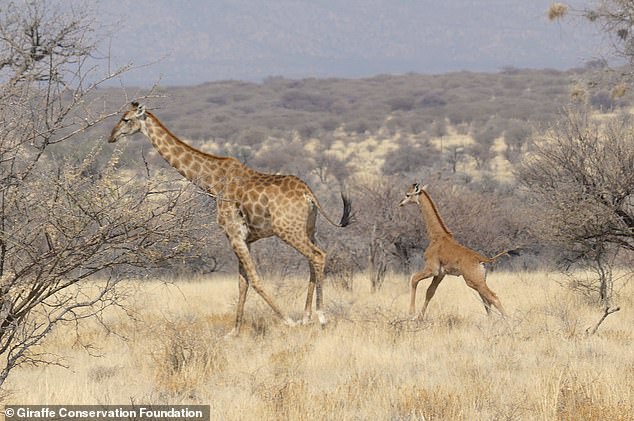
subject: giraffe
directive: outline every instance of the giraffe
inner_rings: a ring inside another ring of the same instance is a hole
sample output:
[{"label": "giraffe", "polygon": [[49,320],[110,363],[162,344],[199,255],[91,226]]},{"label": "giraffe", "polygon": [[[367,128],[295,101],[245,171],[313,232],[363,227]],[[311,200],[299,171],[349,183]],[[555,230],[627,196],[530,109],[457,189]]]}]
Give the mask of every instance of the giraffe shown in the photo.
[{"label": "giraffe", "polygon": [[316,289],[315,302],[316,313],[322,326],[328,322],[322,309],[322,283],[327,253],[315,244],[315,228],[317,213],[321,213],[328,222],[337,227],[345,227],[350,223],[351,203],[348,197],[342,193],[343,213],[339,223],[334,222],[323,210],[310,188],[300,179],[291,175],[276,175],[257,172],[231,157],[215,156],[198,150],[180,140],[167,129],[155,115],[148,111],[144,105],[133,102],[112,130],[109,142],[113,143],[122,138],[140,132],[147,137],[161,156],[183,176],[217,199],[217,222],[223,230],[239,262],[239,295],[234,326],[228,336],[239,335],[242,323],[245,302],[249,285],[257,292],[285,324],[293,326],[297,323],[285,314],[263,287],[250,252],[250,245],[257,240],[273,236],[277,236],[308,259],[310,275],[302,323],[307,324],[312,318],[312,308],[313,294]]},{"label": "giraffe", "polygon": [[[453,237],[439,213],[435,204],[426,190],[427,186],[422,187],[418,184],[413,184],[406,193],[406,197],[400,202],[400,207],[410,203],[415,203],[419,205],[426,228],[429,244],[424,253],[425,266],[422,270],[413,274],[410,280],[410,315],[413,320],[419,320],[423,318],[428,305],[441,281],[447,274],[463,277],[467,285],[477,291],[483,302],[488,315],[492,303],[503,316],[507,315],[498,297],[486,284],[486,274],[484,263],[492,263],[500,257],[507,254],[512,255],[518,254],[516,250],[510,250],[499,253],[492,258],[486,257],[458,243]],[[429,277],[433,278],[427,290],[425,301],[419,315],[415,314],[416,289],[419,282]]]}]

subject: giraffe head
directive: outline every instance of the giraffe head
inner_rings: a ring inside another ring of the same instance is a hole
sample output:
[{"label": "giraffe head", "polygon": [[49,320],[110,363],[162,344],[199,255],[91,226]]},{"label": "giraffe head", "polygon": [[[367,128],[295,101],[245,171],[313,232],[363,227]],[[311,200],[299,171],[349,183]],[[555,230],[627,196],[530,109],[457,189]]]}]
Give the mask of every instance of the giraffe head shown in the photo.
[{"label": "giraffe head", "polygon": [[399,207],[410,203],[419,203],[419,197],[423,191],[426,191],[427,185],[422,186],[418,183],[413,183],[408,189],[405,195],[406,197],[400,202]]},{"label": "giraffe head", "polygon": [[110,143],[114,143],[121,138],[132,135],[142,130],[145,123],[146,115],[145,105],[137,103],[136,101],[131,103],[130,109],[125,112],[120,120],[112,130],[109,140]]}]

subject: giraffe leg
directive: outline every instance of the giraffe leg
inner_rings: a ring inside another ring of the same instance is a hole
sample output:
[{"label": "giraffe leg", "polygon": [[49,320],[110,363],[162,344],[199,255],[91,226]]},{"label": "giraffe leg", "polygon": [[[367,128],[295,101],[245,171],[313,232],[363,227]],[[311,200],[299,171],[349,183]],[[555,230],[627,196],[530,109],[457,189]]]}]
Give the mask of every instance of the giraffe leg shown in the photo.
[{"label": "giraffe leg", "polygon": [[[282,319],[288,326],[294,326],[296,323],[284,313],[273,299],[263,288],[259,277],[255,268],[255,265],[251,257],[247,243],[242,238],[236,237],[230,237],[232,247],[246,275],[246,279],[248,283],[265,301],[269,305],[276,315]],[[242,299],[246,299],[246,292],[241,289],[240,292],[241,296],[238,305],[238,310],[241,314],[243,307]],[[237,311],[236,326],[241,320],[241,315]],[[239,314],[240,320],[237,319]]]},{"label": "giraffe leg", "polygon": [[433,297],[435,293],[438,286],[444,277],[444,274],[440,274],[433,277],[432,281],[428,288],[426,292],[426,298],[422,308],[418,316],[418,320],[422,320],[426,311],[428,305],[430,301]]},{"label": "giraffe leg", "polygon": [[310,270],[310,275],[302,322],[305,324],[309,323],[312,317],[312,308],[313,294],[315,294],[315,303],[316,311],[319,321],[322,326],[326,324],[327,320],[322,309],[323,296],[322,285],[324,273],[326,257],[326,253],[315,244],[314,233],[314,221],[315,215],[310,215],[308,222],[307,231],[297,235],[290,233],[282,232],[278,234],[280,238],[307,258]]},{"label": "giraffe leg", "polygon": [[310,276],[305,305],[304,312],[303,323],[308,323],[312,317],[312,306],[313,292],[315,292],[315,307],[317,316],[321,325],[325,325],[327,321],[326,317],[322,309],[323,299],[323,292],[322,285],[324,274],[325,263],[326,257],[326,253],[318,247],[313,242],[306,242],[301,245],[294,245],[294,247],[308,259],[310,271]]},{"label": "giraffe leg", "polygon": [[487,314],[490,314],[490,306],[493,305],[505,318],[507,314],[502,305],[501,302],[495,293],[490,289],[486,283],[486,273],[484,267],[478,264],[479,268],[469,273],[464,273],[463,277],[468,286],[476,290],[482,299],[487,310]]},{"label": "giraffe leg", "polygon": [[487,302],[488,302],[494,305],[504,318],[508,316],[508,315],[502,305],[501,302],[495,293],[485,284],[483,290],[478,292],[485,296]]},{"label": "giraffe leg", "polygon": [[225,336],[229,337],[233,337],[238,335],[240,331],[242,323],[244,310],[249,284],[248,284],[246,272],[243,265],[239,262],[239,296],[236,313],[236,317],[234,327],[230,333]]},{"label": "giraffe leg", "polygon": [[309,324],[312,317],[312,304],[313,296],[316,284],[316,275],[315,270],[311,262],[309,260],[309,265],[310,275],[305,304],[304,313],[302,324]]},{"label": "giraffe leg", "polygon": [[311,278],[314,274],[315,279],[316,297],[316,312],[320,323],[323,327],[328,322],[322,308],[323,300],[322,288],[326,257],[326,253],[315,245],[314,247],[314,254],[310,264],[311,268]]},{"label": "giraffe leg", "polygon": [[491,308],[491,304],[488,300],[482,293],[478,292],[483,303],[486,311],[488,316],[489,315],[490,315]]},{"label": "giraffe leg", "polygon": [[306,250],[304,253],[309,263],[310,276],[304,313],[304,323],[309,322],[312,316],[312,290],[316,288],[316,311],[320,324],[323,326],[328,322],[322,309],[323,297],[323,282],[326,258],[326,254],[322,249],[317,246],[315,236],[315,227],[317,214],[317,210],[313,207],[308,215],[306,225],[306,233],[308,237],[309,243],[304,240],[301,248]]},{"label": "giraffe leg", "polygon": [[410,309],[409,313],[413,321],[417,318],[415,315],[415,310],[416,292],[418,283],[424,279],[428,278],[433,275],[431,268],[426,267],[421,271],[413,274],[410,280]]}]

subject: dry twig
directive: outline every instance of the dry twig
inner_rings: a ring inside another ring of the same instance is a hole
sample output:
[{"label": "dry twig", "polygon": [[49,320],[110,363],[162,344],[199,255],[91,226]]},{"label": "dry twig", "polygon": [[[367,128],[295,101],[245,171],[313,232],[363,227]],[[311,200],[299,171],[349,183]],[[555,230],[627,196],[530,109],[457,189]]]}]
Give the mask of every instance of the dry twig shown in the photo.
[{"label": "dry twig", "polygon": [[599,327],[610,314],[620,311],[620,307],[611,308],[610,306],[606,306],[603,316],[601,318],[594,327],[590,328],[589,326],[586,330],[586,334],[589,336],[592,335],[596,333]]}]

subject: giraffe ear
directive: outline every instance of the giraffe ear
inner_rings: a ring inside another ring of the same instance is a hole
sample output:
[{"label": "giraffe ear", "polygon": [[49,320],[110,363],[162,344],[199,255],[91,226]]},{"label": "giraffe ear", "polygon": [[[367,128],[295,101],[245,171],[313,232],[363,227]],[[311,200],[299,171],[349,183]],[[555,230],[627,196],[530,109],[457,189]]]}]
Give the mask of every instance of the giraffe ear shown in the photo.
[{"label": "giraffe ear", "polygon": [[140,104],[137,102],[133,102],[132,104],[133,106],[136,104],[135,116],[140,119],[145,119],[146,115],[146,108],[144,104]]}]

